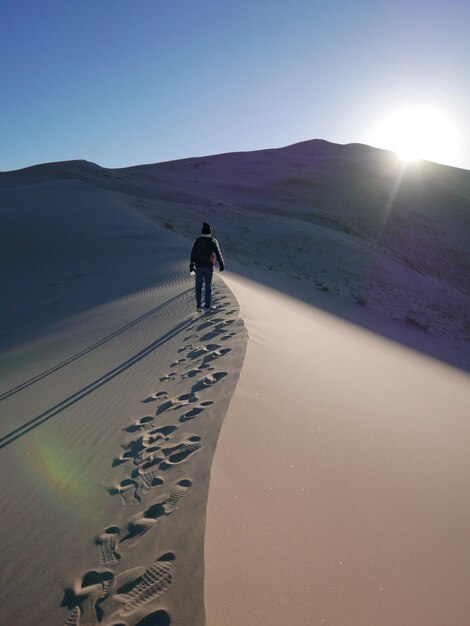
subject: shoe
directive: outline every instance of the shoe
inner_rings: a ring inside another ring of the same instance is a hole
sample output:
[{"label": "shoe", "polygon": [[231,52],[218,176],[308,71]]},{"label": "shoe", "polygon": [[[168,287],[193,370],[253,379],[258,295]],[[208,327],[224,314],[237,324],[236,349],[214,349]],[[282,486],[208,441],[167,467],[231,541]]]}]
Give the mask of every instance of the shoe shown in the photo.
[{"label": "shoe", "polygon": [[203,308],[201,307],[197,307],[196,311],[199,312],[203,312]]},{"label": "shoe", "polygon": [[205,313],[208,313],[214,310],[214,307],[205,307],[204,310]]}]

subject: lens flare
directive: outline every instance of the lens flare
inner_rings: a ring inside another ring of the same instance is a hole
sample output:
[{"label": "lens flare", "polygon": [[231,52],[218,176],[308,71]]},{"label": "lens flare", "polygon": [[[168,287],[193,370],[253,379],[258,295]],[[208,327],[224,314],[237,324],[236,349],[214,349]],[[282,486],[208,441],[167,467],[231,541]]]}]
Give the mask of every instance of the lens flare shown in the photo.
[{"label": "lens flare", "polygon": [[449,119],[445,114],[429,107],[414,107],[395,112],[389,115],[380,123],[372,137],[371,143],[376,146],[394,151],[403,161],[411,161],[423,159],[445,164],[451,164],[456,161],[458,154],[458,133]]},{"label": "lens flare", "polygon": [[40,434],[35,437],[33,452],[29,457],[28,467],[23,469],[28,476],[35,489],[40,491],[43,497],[54,503],[55,507],[63,511],[67,510],[74,515],[88,515],[90,510],[102,496],[102,488],[97,484],[83,460],[79,450],[65,450],[53,437]]}]

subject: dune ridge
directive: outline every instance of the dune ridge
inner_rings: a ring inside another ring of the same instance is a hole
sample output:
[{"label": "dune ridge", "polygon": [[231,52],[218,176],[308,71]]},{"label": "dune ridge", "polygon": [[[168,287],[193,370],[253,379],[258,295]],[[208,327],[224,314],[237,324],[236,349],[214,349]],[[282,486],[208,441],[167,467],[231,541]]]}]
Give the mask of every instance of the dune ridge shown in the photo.
[{"label": "dune ridge", "polygon": [[[0,313],[0,505],[4,514],[1,623],[124,626],[210,626],[304,623],[397,624],[412,616],[413,626],[445,623],[466,626],[470,614],[465,590],[468,537],[465,480],[468,475],[467,372],[470,368],[469,313],[470,172],[429,163],[403,168],[392,154],[357,144],[342,146],[316,140],[278,149],[204,157],[113,170],[85,161],[51,163],[0,174],[0,273],[3,301]],[[206,316],[194,315],[194,284],[188,275],[189,249],[204,220],[210,222],[224,252],[227,271],[215,277],[215,310]]]}]

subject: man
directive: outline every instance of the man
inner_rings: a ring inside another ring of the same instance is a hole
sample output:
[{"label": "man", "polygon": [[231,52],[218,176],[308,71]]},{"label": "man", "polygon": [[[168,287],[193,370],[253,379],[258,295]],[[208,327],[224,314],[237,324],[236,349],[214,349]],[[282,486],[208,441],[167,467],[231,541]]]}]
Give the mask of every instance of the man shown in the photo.
[{"label": "man", "polygon": [[195,271],[196,277],[195,284],[197,312],[202,312],[202,283],[205,282],[205,312],[211,311],[211,290],[214,262],[214,254],[218,262],[220,271],[224,271],[224,264],[222,255],[217,240],[212,237],[211,228],[208,223],[203,223],[201,234],[195,241],[191,252],[190,267],[190,273]]}]

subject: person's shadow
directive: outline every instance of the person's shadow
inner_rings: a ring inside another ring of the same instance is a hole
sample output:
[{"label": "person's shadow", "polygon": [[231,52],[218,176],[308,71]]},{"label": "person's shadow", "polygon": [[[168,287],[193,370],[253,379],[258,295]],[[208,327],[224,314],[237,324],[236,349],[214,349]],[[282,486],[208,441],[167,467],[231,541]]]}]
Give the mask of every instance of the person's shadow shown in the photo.
[{"label": "person's shadow", "polygon": [[[0,450],[52,418],[109,382],[143,359],[192,324],[194,320],[190,319],[179,323],[170,330],[134,355],[93,382],[87,385],[49,409],[28,421],[0,438]],[[60,365],[55,368],[57,369],[64,366]],[[44,376],[52,372],[48,372],[43,375]],[[122,329],[116,332],[123,332]],[[88,351],[95,348],[91,347]],[[79,358],[78,355],[73,358]]]},{"label": "person's shadow", "polygon": [[17,385],[4,393],[0,394],[0,402],[12,396],[26,388],[54,373],[114,339],[141,322],[151,317],[169,305],[183,296],[188,294],[193,291],[192,288],[181,293],[166,301],[118,329],[102,339],[72,356],[53,366],[41,373]]}]

